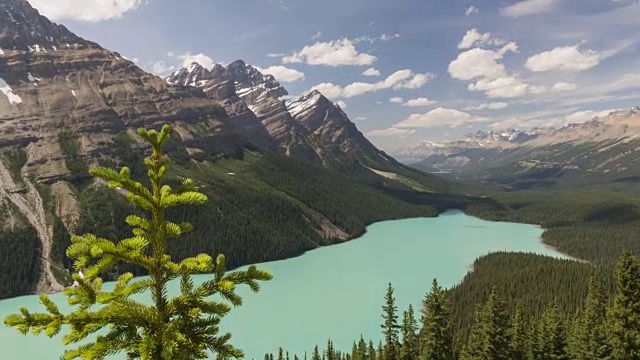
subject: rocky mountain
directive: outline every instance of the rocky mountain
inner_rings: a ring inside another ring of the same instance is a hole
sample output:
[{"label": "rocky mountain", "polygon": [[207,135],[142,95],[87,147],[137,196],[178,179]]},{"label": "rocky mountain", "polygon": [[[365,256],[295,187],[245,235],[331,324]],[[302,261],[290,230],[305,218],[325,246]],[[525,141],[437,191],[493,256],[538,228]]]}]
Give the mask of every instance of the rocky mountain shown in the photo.
[{"label": "rocky mountain", "polygon": [[430,171],[450,171],[457,176],[494,181],[511,186],[550,186],[565,178],[571,178],[573,183],[586,183],[614,181],[631,181],[640,175],[640,106],[626,111],[615,111],[603,117],[596,117],[586,122],[569,124],[558,128],[538,128],[527,131],[512,129],[504,131],[481,131],[475,134],[469,134],[463,139],[433,146],[420,145],[413,149],[408,149],[399,154],[405,155],[404,161],[413,162],[416,167]]},{"label": "rocky mountain", "polygon": [[168,83],[178,86],[193,86],[201,89],[210,97],[225,107],[232,123],[245,135],[245,141],[264,146],[274,145],[274,150],[292,157],[332,168],[344,168],[357,167],[362,165],[386,168],[398,168],[399,164],[390,157],[370,143],[349,119],[347,115],[338,105],[333,103],[317,91],[295,98],[284,99],[289,93],[273,76],[260,73],[257,69],[238,59],[226,67],[218,64],[209,70],[196,63],[175,72],[166,79]]},{"label": "rocky mountain", "polygon": [[[27,293],[60,290],[66,283],[72,263],[65,253],[72,233],[89,232],[112,239],[131,235],[123,216],[131,211],[125,201],[86,175],[91,165],[131,166],[133,178],[145,177],[141,164],[146,150],[135,130],[140,127],[157,128],[169,122],[175,130],[166,149],[175,166],[170,175],[173,181],[192,176],[212,200],[205,209],[187,209],[174,215],[193,221],[199,232],[170,250],[178,259],[203,252],[227,254],[230,267],[293,256],[318,246],[343,241],[364,232],[369,223],[393,218],[435,215],[442,206],[434,204],[449,183],[403,166],[369,143],[341,109],[317,91],[291,100],[276,79],[241,61],[207,70],[196,64],[173,74],[168,81],[148,73],[118,54],[80,37],[40,15],[26,0],[1,0],[0,5],[0,216],[0,299]],[[429,196],[419,201],[408,201],[415,194]],[[447,198],[446,206],[450,206],[455,196]]]},{"label": "rocky mountain", "polygon": [[0,4],[0,150],[4,161],[0,161],[0,206],[14,208],[2,224],[14,224],[23,219],[36,229],[41,239],[46,272],[38,285],[38,289],[60,288],[49,267],[49,253],[52,241],[52,230],[47,218],[46,201],[38,190],[41,183],[50,186],[53,203],[57,206],[56,212],[70,228],[79,218],[79,206],[69,181],[85,176],[87,166],[110,156],[110,143],[116,138],[135,144],[139,140],[134,130],[139,127],[156,127],[168,122],[172,124],[190,156],[235,155],[244,148],[238,135],[230,125],[224,108],[209,99],[205,93],[195,88],[177,88],[168,84],[162,79],[145,72],[118,54],[77,36],[62,26],[54,24],[41,15],[24,0],[3,0]]}]

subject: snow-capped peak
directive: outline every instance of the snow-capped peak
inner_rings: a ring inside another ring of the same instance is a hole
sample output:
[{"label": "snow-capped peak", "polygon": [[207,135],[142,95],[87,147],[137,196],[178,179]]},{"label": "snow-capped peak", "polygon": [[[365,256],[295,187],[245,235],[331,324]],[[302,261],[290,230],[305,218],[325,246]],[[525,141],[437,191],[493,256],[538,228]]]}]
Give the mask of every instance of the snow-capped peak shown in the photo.
[{"label": "snow-capped peak", "polygon": [[302,96],[297,99],[293,100],[288,100],[285,102],[290,114],[295,118],[307,112],[312,110],[319,103],[323,96],[318,90],[313,90],[307,94]]}]

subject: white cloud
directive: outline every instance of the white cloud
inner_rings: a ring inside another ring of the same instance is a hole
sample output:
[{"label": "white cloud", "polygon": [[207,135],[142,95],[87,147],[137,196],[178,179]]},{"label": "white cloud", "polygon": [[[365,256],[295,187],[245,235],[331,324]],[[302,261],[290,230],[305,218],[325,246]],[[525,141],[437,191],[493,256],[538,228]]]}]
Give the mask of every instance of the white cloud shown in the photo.
[{"label": "white cloud", "polygon": [[502,14],[509,17],[515,18],[544,13],[551,12],[555,6],[558,0],[525,0],[513,4],[502,9],[501,10]]},{"label": "white cloud", "polygon": [[357,96],[372,92],[376,90],[376,84],[361,82],[356,82],[346,86],[343,90],[341,96],[348,98]]},{"label": "white cloud", "polygon": [[137,8],[141,5],[146,4],[148,0],[108,0],[110,1],[101,0],[28,0],[31,5],[35,8],[43,15],[53,20],[78,20],[92,22],[97,22],[107,20],[120,18],[126,13]]},{"label": "white cloud", "polygon": [[363,121],[367,119],[365,116],[360,116],[358,117],[357,117],[353,119],[351,119],[355,122],[359,121]]},{"label": "white cloud", "polygon": [[527,84],[518,77],[509,73],[504,65],[500,61],[507,52],[518,52],[518,44],[511,42],[496,50],[492,50],[477,48],[466,51],[458,55],[458,57],[449,64],[448,71],[452,78],[462,80],[472,81],[467,88],[470,91],[483,91],[488,98],[514,98],[523,96],[531,89],[531,85]]},{"label": "white cloud", "polygon": [[272,58],[279,58],[285,56],[285,54],[283,53],[269,53],[265,56]]},{"label": "white cloud", "polygon": [[387,129],[379,130],[374,130],[369,132],[365,134],[366,136],[377,137],[399,137],[401,138],[416,133],[416,130],[410,129],[401,129],[392,127]]},{"label": "white cloud", "polygon": [[565,71],[576,72],[590,69],[598,65],[604,58],[601,53],[593,50],[581,50],[579,45],[558,47],[551,50],[539,53],[529,57],[525,65],[528,70],[535,72],[558,71]]},{"label": "white cloud", "polygon": [[568,91],[572,91],[577,89],[577,85],[572,83],[563,82],[559,82],[555,84],[554,84],[551,89],[552,91],[563,92]]},{"label": "white cloud", "polygon": [[404,98],[400,97],[393,97],[388,100],[392,103],[400,104],[404,103]]},{"label": "white cloud", "polygon": [[332,98],[337,98],[341,96],[342,96],[343,89],[341,86],[330,83],[321,83],[314,86],[309,90],[317,90],[327,97]]},{"label": "white cloud", "polygon": [[202,66],[210,70],[215,64],[212,58],[206,55],[201,53],[197,54],[193,54],[189,52],[182,54],[175,54],[170,52],[168,55],[171,57],[176,57],[182,61],[182,67],[187,67],[193,63],[198,63]]},{"label": "white cloud", "polygon": [[294,69],[288,68],[284,66],[276,65],[278,66],[272,66],[266,69],[258,68],[257,69],[264,74],[269,74],[274,76],[278,81],[283,82],[293,82],[305,79],[305,75],[304,73]]},{"label": "white cloud", "polygon": [[509,105],[509,103],[503,102],[493,102],[489,103],[482,103],[476,106],[465,108],[465,110],[498,110],[507,108]]},{"label": "white cloud", "polygon": [[171,71],[175,70],[176,66],[166,64],[165,61],[160,60],[160,61],[153,62],[150,67],[150,72],[151,72],[157,75],[162,75],[166,74]]},{"label": "white cloud", "polygon": [[506,46],[500,51],[494,51],[485,49],[475,48],[464,52],[458,55],[458,57],[449,64],[448,71],[452,78],[462,80],[471,80],[479,78],[487,78],[494,79],[507,76],[507,72],[505,66],[497,61],[503,58],[504,53],[502,50],[509,51],[512,47],[506,48]]},{"label": "white cloud", "polygon": [[529,88],[529,92],[532,94],[542,94],[548,92],[549,90],[546,86],[540,85],[530,85]]},{"label": "white cloud", "polygon": [[342,109],[343,109],[347,108],[347,104],[344,101],[340,100],[341,101],[337,101],[336,104]]},{"label": "white cloud", "polygon": [[412,114],[406,119],[394,125],[393,128],[403,129],[410,128],[425,128],[437,126],[447,126],[454,127],[471,122],[487,121],[487,118],[477,117],[465,112],[454,109],[440,107],[423,114]]},{"label": "white cloud", "polygon": [[322,35],[322,31],[317,31],[319,32],[315,32],[317,33],[313,35],[310,39],[311,41],[319,39]]},{"label": "white cloud", "polygon": [[325,42],[316,42],[315,44],[306,46],[302,49],[288,56],[282,58],[283,63],[306,63],[310,65],[322,65],[335,67],[339,66],[352,65],[356,66],[369,65],[373,64],[377,59],[377,57],[366,53],[362,53],[357,50],[351,40],[345,38],[340,40]]},{"label": "white cloud", "polygon": [[468,7],[465,12],[465,16],[468,17],[475,13],[478,13],[479,11],[480,10],[476,7],[472,5]]},{"label": "white cloud", "polygon": [[435,74],[427,73],[425,74],[415,74],[412,78],[405,82],[393,87],[396,89],[416,89],[421,87],[427,84],[427,83],[435,78]]},{"label": "white cloud", "polygon": [[505,39],[492,38],[490,32],[482,34],[475,28],[467,31],[462,40],[458,45],[458,49],[468,49],[473,47],[476,45],[494,45],[499,46],[503,45],[507,43]]},{"label": "white cloud", "polygon": [[529,89],[529,84],[524,83],[520,79],[510,76],[493,79],[481,79],[474,83],[468,85],[468,91],[483,91],[490,98],[513,98],[520,97],[526,94]]},{"label": "white cloud", "polygon": [[429,106],[438,102],[422,97],[418,98],[409,100],[401,106],[412,107],[422,107]]},{"label": "white cloud", "polygon": [[362,75],[372,77],[380,76],[381,75],[380,71],[372,67],[365,70],[362,74]]},{"label": "white cloud", "polygon": [[400,34],[396,34],[398,33],[390,35],[388,34],[383,34],[378,38],[382,41],[386,41],[401,37],[400,36]]},{"label": "white cloud", "polygon": [[322,83],[314,86],[310,90],[318,90],[327,96],[335,98],[340,97],[349,98],[385,89],[393,88],[394,90],[405,89],[414,89],[423,86],[436,76],[429,73],[424,74],[416,73],[408,69],[404,69],[395,72],[383,80],[375,83],[361,82],[354,82],[344,87],[330,83]]},{"label": "white cloud", "polygon": [[382,41],[385,42],[390,40],[395,39],[400,37],[400,34],[386,34],[386,33],[379,36],[361,36],[353,40],[353,43],[356,44],[363,42],[367,42],[371,44],[373,44],[378,41]]},{"label": "white cloud", "polygon": [[589,110],[583,111],[579,111],[565,117],[565,120],[570,123],[580,123],[585,122],[591,120],[596,117],[603,117],[616,110],[617,109],[608,109],[610,110],[597,111]]}]

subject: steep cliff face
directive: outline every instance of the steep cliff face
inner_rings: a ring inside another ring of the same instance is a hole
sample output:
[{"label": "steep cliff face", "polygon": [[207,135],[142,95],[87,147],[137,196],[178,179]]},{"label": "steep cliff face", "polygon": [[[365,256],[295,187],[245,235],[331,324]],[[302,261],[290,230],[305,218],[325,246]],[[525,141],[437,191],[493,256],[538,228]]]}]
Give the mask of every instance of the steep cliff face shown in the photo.
[{"label": "steep cliff face", "polygon": [[[44,270],[38,289],[44,292],[50,285],[57,288],[48,264],[52,230],[42,196],[35,188],[38,183],[51,185],[53,201],[57,204],[74,202],[66,181],[86,174],[86,166],[109,156],[109,145],[116,136],[125,136],[134,143],[138,140],[134,130],[139,127],[158,127],[165,123],[171,123],[192,156],[221,154],[234,155],[242,150],[243,145],[234,129],[227,124],[228,118],[223,107],[212,101],[199,89],[173,87],[160,78],[145,72],[118,54],[77,36],[62,26],[54,24],[41,15],[24,0],[5,0],[0,3],[0,149],[2,164],[1,202],[18,208],[28,221],[38,232],[43,243]],[[71,206],[58,208],[57,216],[77,217]],[[13,151],[19,151],[25,160],[16,162],[8,155]],[[65,219],[67,227],[73,225]]]},{"label": "steep cliff face", "polygon": [[280,152],[293,157],[332,168],[358,167],[362,165],[389,168],[398,167],[397,163],[370,143],[349,119],[342,109],[317,91],[292,99],[284,99],[288,92],[273,76],[264,74],[241,60],[237,60],[226,67],[217,64],[210,71],[197,64],[178,70],[166,79],[171,84],[196,87],[202,89],[208,96],[222,104],[230,115],[231,120],[249,142],[271,145]]}]

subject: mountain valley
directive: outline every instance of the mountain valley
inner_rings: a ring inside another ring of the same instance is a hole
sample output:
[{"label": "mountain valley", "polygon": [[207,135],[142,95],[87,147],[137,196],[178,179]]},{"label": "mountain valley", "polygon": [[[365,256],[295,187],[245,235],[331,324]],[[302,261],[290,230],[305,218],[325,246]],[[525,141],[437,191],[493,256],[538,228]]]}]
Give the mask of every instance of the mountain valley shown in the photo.
[{"label": "mountain valley", "polygon": [[[24,0],[13,0],[0,4],[0,77],[5,84],[0,95],[1,202],[3,213],[2,227],[8,235],[6,247],[39,249],[25,257],[0,259],[7,271],[0,272],[0,297],[14,296],[36,291],[60,290],[69,279],[68,269],[72,267],[65,254],[71,234],[92,231],[114,238],[127,232],[119,212],[127,206],[124,201],[108,194],[89,179],[87,171],[93,165],[130,166],[136,178],[145,175],[139,171],[144,153],[136,128],[157,128],[169,122],[175,133],[167,149],[181,176],[192,177],[211,188],[218,200],[202,219],[203,236],[211,237],[209,223],[218,223],[233,240],[208,242],[199,239],[187,248],[174,250],[182,258],[193,251],[226,252],[232,266],[296,255],[307,249],[358,236],[370,222],[400,217],[433,216],[444,209],[435,195],[419,204],[408,203],[393,192],[449,192],[455,185],[400,164],[370,143],[342,110],[317,91],[293,100],[282,99],[288,93],[273,76],[265,75],[241,60],[208,70],[196,63],[173,73],[166,81],[144,71],[117,53],[83,39],[42,16]],[[254,254],[249,248],[269,243],[266,249]],[[275,208],[289,215],[273,218]],[[40,273],[32,265],[40,259],[43,263]],[[25,283],[23,279],[25,272],[31,280]],[[239,201],[247,206],[231,205]],[[458,201],[469,201],[462,195]],[[225,219],[212,220],[220,215]]]},{"label": "mountain valley", "polygon": [[448,173],[449,176],[477,180],[509,189],[569,188],[579,186],[607,186],[611,184],[634,184],[638,182],[638,162],[640,158],[640,106],[626,111],[617,111],[603,117],[597,117],[587,122],[570,124],[559,128],[538,128],[527,131],[508,129],[504,131],[482,131],[467,135],[465,139],[439,144],[424,142],[413,148],[408,148],[393,155],[399,159],[420,169],[432,172]]}]

